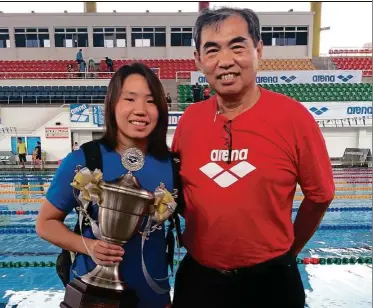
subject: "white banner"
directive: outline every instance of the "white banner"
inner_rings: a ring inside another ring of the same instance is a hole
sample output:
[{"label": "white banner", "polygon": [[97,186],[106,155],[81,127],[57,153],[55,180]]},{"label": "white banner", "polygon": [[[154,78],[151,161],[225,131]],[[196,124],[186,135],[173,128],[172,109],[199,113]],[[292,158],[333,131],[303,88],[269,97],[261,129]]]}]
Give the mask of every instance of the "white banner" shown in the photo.
[{"label": "white banner", "polygon": [[[298,70],[300,71],[259,71],[256,80],[258,84],[291,84],[306,83],[310,84],[315,83],[361,83],[362,79],[362,70],[320,70],[304,71]],[[198,71],[192,71],[191,74],[191,84],[193,85],[197,83],[197,82],[201,85],[206,85],[207,83],[206,79],[203,73]]]},{"label": "white banner", "polygon": [[183,112],[176,111],[170,111],[168,115],[168,127],[171,128],[176,128],[177,125],[181,116],[182,116]]},{"label": "white banner", "polygon": [[304,105],[314,117],[317,120],[346,119],[349,118],[363,118],[361,117],[372,118],[372,102],[302,102],[302,105]]},{"label": "white banner", "polygon": [[69,128],[67,127],[46,127],[45,130],[45,138],[69,138]]}]

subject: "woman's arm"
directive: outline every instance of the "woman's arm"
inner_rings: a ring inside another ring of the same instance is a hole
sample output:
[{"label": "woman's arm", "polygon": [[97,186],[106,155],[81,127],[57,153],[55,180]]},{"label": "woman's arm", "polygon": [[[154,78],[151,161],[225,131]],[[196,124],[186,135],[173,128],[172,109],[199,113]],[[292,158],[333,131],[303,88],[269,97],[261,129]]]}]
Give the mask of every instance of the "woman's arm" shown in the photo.
[{"label": "woman's arm", "polygon": [[[46,199],[45,199],[39,212],[36,224],[36,231],[39,237],[57,246],[67,250],[83,254],[90,255],[85,247],[82,237],[65,226],[63,222],[66,216],[66,213],[58,209],[54,206]],[[114,263],[122,261],[122,257],[124,253],[123,248],[119,246],[110,244],[99,240],[91,239],[85,237],[84,239],[89,249],[96,259],[95,262],[102,265],[110,265]]]},{"label": "woman's arm", "polygon": [[[75,252],[84,254],[88,254],[88,253],[83,243],[81,236],[73,232],[67,227],[65,226],[63,222],[66,216],[66,213],[60,210],[55,207],[46,199],[45,199],[40,209],[39,214],[37,218],[36,225],[36,231],[39,237],[57,246],[67,250]],[[87,244],[93,240],[85,238]]]}]

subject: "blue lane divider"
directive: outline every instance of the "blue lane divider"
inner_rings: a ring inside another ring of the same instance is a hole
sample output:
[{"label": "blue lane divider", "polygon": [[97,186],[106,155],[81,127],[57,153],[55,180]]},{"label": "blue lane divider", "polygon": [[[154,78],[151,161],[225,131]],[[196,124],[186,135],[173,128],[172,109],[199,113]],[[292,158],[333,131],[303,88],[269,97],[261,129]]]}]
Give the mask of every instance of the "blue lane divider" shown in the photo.
[{"label": "blue lane divider", "polygon": [[[355,206],[357,207],[331,207],[327,209],[327,212],[351,212],[364,211],[369,212],[367,211],[372,211],[372,207],[359,207]],[[293,207],[292,212],[297,212],[299,208],[294,208]]]},{"label": "blue lane divider", "polygon": [[38,215],[39,211],[35,210],[36,211],[28,210],[23,210],[21,211],[25,213],[19,214],[16,213],[20,211],[19,210],[15,211],[17,210],[9,211],[11,210],[3,210],[1,211],[0,212],[0,216],[11,216],[28,215]]},{"label": "blue lane divider", "polygon": [[[0,234],[22,234],[29,233],[31,234],[36,233],[34,225],[22,225],[18,225],[21,227],[15,226],[4,227],[0,227]],[[371,230],[373,226],[369,225],[321,225],[323,226],[319,226],[318,230]],[[67,226],[71,228],[72,230],[73,226]]]},{"label": "blue lane divider", "polygon": [[[327,212],[357,212],[361,211],[366,212],[370,212],[372,211],[372,207],[332,207],[327,209]],[[13,211],[7,210],[0,210],[0,216],[9,216],[30,215],[38,215],[39,211],[35,210],[36,211],[28,210],[11,210]],[[297,212],[299,208],[294,208],[293,207],[292,212]]]}]

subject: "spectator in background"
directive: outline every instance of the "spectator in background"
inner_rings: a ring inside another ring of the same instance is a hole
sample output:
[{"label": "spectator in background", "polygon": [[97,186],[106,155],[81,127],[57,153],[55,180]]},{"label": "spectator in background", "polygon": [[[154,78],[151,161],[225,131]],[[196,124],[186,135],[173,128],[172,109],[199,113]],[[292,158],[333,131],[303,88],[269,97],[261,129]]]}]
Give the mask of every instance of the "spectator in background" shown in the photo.
[{"label": "spectator in background", "polygon": [[88,67],[88,71],[90,72],[89,77],[90,78],[96,78],[96,74],[94,73],[96,70],[96,66],[95,61],[91,58],[90,60],[89,58]]},{"label": "spectator in background", "polygon": [[38,140],[37,144],[34,149],[33,154],[33,166],[35,169],[36,165],[40,165],[41,170],[42,169],[41,156],[41,144]]},{"label": "spectator in background", "polygon": [[73,66],[72,64],[68,64],[67,68],[68,74],[68,78],[74,78],[74,74],[71,72],[75,71],[73,70]]},{"label": "spectator in background", "polygon": [[170,110],[172,105],[172,99],[169,93],[167,93],[166,100],[167,100],[168,110]]},{"label": "spectator in background", "polygon": [[85,76],[86,68],[86,63],[83,59],[79,65],[79,69],[80,75],[79,73],[80,77],[84,78],[83,77]]},{"label": "spectator in background", "polygon": [[19,137],[18,140],[17,148],[17,152],[19,157],[19,161],[22,166],[22,168],[25,168],[25,164],[27,160],[26,161],[27,150],[26,145],[23,141],[22,138]]},{"label": "spectator in background", "polygon": [[76,55],[76,60],[78,64],[80,64],[83,60],[84,62],[83,57],[82,49],[79,49],[78,53]]},{"label": "spectator in background", "polygon": [[193,98],[194,102],[199,102],[201,99],[201,88],[197,81],[196,83],[193,87]]},{"label": "spectator in background", "polygon": [[72,149],[72,151],[76,151],[80,149],[79,144],[78,146],[78,142],[74,142]]},{"label": "spectator in background", "polygon": [[110,72],[114,72],[113,61],[113,60],[108,57],[106,57],[105,60],[105,62],[107,66],[108,71]]},{"label": "spectator in background", "polygon": [[209,86],[207,85],[206,85],[203,90],[203,96],[204,100],[206,100],[210,98],[211,90]]}]

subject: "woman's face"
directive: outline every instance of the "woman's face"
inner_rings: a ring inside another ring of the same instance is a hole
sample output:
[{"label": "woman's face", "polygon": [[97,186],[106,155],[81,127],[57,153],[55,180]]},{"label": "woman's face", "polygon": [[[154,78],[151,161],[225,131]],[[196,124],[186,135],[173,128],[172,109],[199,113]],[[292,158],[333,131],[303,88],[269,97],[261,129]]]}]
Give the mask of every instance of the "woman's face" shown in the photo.
[{"label": "woman's face", "polygon": [[120,142],[126,144],[140,139],[146,139],[154,129],[156,127],[158,119],[158,109],[154,103],[154,99],[144,77],[137,74],[133,74],[127,77],[122,87],[122,92],[115,108],[115,116],[118,129],[118,137]]}]

